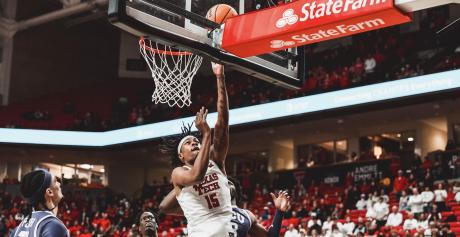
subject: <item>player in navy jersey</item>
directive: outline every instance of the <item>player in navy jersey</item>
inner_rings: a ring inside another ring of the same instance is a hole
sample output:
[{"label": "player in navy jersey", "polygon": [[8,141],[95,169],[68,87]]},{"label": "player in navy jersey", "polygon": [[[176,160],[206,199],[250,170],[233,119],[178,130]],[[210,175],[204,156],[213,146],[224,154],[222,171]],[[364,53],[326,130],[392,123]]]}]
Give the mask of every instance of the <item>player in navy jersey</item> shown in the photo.
[{"label": "player in navy jersey", "polygon": [[146,211],[142,213],[138,219],[139,221],[139,232],[142,237],[156,237],[158,236],[157,231],[158,227],[154,214],[148,211]]},{"label": "player in navy jersey", "polygon": [[238,207],[240,203],[241,195],[242,197],[241,188],[239,182],[231,177],[228,177],[231,191],[232,202],[233,208],[232,227],[237,233],[237,237],[244,237],[249,234],[252,237],[278,237],[284,212],[286,212],[290,207],[290,198],[286,191],[280,191],[277,196],[271,192],[271,194],[276,211],[275,216],[273,222],[268,231],[258,222],[256,217],[251,211],[244,209]]},{"label": "player in navy jersey", "polygon": [[[231,225],[237,237],[245,237],[248,235],[252,237],[278,237],[284,212],[290,208],[290,198],[286,191],[280,191],[278,195],[271,193],[275,207],[277,208],[273,222],[268,231],[258,222],[256,216],[250,211],[238,207],[239,202],[241,195],[241,189],[238,181],[228,176],[232,202],[232,214]],[[184,215],[174,196],[174,189],[166,196],[160,204],[160,211],[166,214],[173,215]]]},{"label": "player in navy jersey", "polygon": [[12,237],[69,237],[69,232],[63,223],[56,216],[58,212],[58,205],[63,197],[60,185],[60,181],[57,177],[53,176],[47,170],[35,170],[25,175],[22,180],[20,187],[21,195],[27,200],[27,212],[25,218],[19,225],[10,235]]}]

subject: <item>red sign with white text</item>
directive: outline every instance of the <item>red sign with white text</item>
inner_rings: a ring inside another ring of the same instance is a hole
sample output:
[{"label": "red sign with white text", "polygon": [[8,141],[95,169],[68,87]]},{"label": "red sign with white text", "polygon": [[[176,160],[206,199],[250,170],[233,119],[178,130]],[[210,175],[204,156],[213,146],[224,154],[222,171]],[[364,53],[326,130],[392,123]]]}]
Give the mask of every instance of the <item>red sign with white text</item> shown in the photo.
[{"label": "red sign with white text", "polygon": [[247,57],[318,42],[378,29],[404,23],[411,21],[411,18],[395,7],[392,0],[300,0],[289,4],[250,13],[228,19],[225,24],[222,45],[223,49],[240,57]]}]

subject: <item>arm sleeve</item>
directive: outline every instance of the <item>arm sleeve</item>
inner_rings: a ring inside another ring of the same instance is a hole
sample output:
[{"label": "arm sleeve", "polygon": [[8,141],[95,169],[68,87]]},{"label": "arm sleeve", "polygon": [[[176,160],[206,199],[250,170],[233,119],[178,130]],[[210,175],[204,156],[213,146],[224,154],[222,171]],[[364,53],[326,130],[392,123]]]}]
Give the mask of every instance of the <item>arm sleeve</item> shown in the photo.
[{"label": "arm sleeve", "polygon": [[15,229],[11,230],[8,236],[10,237],[14,237],[15,233],[17,229],[16,227]]},{"label": "arm sleeve", "polygon": [[43,224],[43,226],[41,227],[39,236],[42,237],[69,237],[68,232],[68,231],[64,225],[60,222],[54,218],[49,221]]},{"label": "arm sleeve", "polygon": [[284,213],[277,209],[275,213],[274,219],[272,225],[269,230],[268,233],[268,237],[279,237],[280,229],[281,231],[281,226],[284,214]]}]

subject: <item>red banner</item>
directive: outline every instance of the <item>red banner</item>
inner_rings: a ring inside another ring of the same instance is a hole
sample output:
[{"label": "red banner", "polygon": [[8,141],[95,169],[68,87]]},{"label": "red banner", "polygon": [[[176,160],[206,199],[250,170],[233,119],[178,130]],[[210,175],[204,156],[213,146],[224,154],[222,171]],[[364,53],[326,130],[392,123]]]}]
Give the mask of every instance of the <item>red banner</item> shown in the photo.
[{"label": "red banner", "polygon": [[318,42],[365,32],[408,22],[412,19],[395,7],[392,0],[300,0],[289,4],[250,13],[228,19],[225,25],[222,43],[223,49],[240,57],[247,57]]}]

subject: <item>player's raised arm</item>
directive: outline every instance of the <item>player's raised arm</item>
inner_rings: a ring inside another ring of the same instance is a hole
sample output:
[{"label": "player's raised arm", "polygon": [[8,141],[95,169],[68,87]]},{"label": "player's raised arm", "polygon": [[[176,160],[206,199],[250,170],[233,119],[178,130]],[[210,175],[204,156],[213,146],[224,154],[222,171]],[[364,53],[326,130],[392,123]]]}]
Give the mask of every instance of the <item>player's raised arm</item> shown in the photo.
[{"label": "player's raised arm", "polygon": [[176,193],[174,189],[173,189],[166,195],[159,205],[159,209],[160,213],[163,213],[168,215],[172,215],[183,216],[183,212],[176,198]]},{"label": "player's raised arm", "polygon": [[225,81],[224,66],[216,63],[212,63],[212,68],[217,80],[217,121],[214,130],[213,144],[211,150],[211,158],[221,169],[225,174],[225,167],[224,165],[228,150],[229,144],[229,108],[227,91]]},{"label": "player's raised arm", "polygon": [[[171,178],[175,186],[183,187],[193,185],[199,183],[203,180],[206,173],[209,161],[209,157],[211,142],[211,131],[206,121],[206,117],[209,111],[203,107],[196,115],[195,124],[196,127],[202,135],[201,147],[199,147],[199,142],[195,137],[188,138],[184,138],[183,145],[185,147],[179,147],[179,149],[188,149],[193,152],[197,148],[200,150],[196,158],[193,162],[193,164],[188,163],[188,161],[182,161],[185,163],[192,166],[190,167],[192,168],[178,167],[173,170]],[[179,156],[182,157],[182,152],[183,151],[179,150]]]},{"label": "player's raised arm", "polygon": [[249,231],[250,237],[278,237],[281,229],[281,224],[283,217],[283,213],[287,211],[290,207],[290,198],[286,191],[280,191],[278,195],[271,193],[276,210],[275,216],[273,222],[268,231],[258,222],[255,216],[252,212],[248,211],[250,217],[253,224],[252,225]]},{"label": "player's raised arm", "polygon": [[274,193],[270,193],[272,197],[274,204],[276,208],[275,216],[273,220],[273,222],[268,231],[268,237],[278,237],[281,229],[281,225],[284,214],[290,207],[290,198],[287,192],[285,191],[280,191],[277,197]]}]

